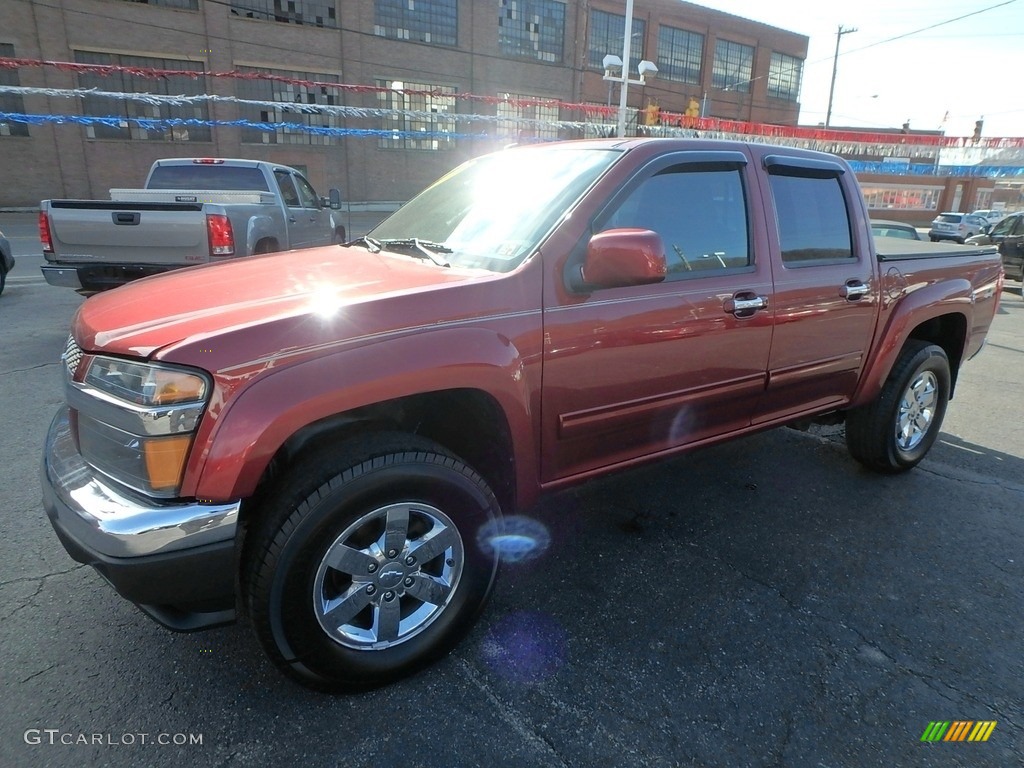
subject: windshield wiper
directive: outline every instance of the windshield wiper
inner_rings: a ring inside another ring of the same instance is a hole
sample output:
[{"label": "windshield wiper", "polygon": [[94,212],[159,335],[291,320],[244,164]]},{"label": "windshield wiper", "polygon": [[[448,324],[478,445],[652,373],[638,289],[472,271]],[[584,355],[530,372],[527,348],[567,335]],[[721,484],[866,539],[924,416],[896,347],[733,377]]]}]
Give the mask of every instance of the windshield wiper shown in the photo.
[{"label": "windshield wiper", "polygon": [[344,243],[345,246],[351,246],[361,244],[365,245],[371,253],[376,253],[381,251],[381,243],[377,240],[368,236],[362,236],[351,241]]},{"label": "windshield wiper", "polygon": [[392,250],[410,248],[419,253],[439,266],[450,267],[450,263],[438,254],[454,252],[442,243],[438,243],[413,237],[402,239],[398,238],[380,240],[378,243],[380,247]]}]

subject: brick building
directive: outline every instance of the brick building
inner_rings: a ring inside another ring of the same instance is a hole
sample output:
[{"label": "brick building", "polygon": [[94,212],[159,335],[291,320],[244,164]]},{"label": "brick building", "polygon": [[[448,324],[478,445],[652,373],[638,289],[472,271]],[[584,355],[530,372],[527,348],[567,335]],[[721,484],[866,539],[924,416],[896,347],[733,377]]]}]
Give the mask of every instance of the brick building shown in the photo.
[{"label": "brick building", "polygon": [[[0,67],[0,84],[37,89],[96,89],[109,92],[196,96],[211,93],[229,100],[151,104],[119,97],[0,93],[0,112],[79,119],[79,124],[0,122],[0,206],[33,205],[45,197],[106,197],[109,188],[139,186],[154,158],[177,156],[250,157],[303,168],[318,191],[339,186],[348,200],[401,201],[464,159],[518,139],[586,136],[615,118],[565,106],[618,104],[618,87],[602,80],[604,54],[622,52],[625,3],[608,0],[145,0],[4,0],[0,56],[118,67],[114,75],[47,66]],[[634,111],[654,103],[663,111],[681,113],[698,102],[706,116],[796,125],[800,82],[808,41],[804,36],[676,0],[635,0],[632,49],[635,59],[653,60],[661,71],[655,80],[629,89],[629,104]],[[242,73],[245,79],[207,75],[144,77],[132,68]],[[361,135],[323,135],[295,129],[297,125],[331,130],[366,131]],[[288,107],[297,103],[335,109],[334,113],[299,114]],[[310,81],[371,86],[363,92],[304,84]],[[202,123],[245,120],[243,128]],[[337,108],[376,110],[354,116]],[[166,125],[173,118],[195,121],[190,125]],[[563,103],[529,103],[531,97]],[[260,107],[231,99],[265,102]]]}]

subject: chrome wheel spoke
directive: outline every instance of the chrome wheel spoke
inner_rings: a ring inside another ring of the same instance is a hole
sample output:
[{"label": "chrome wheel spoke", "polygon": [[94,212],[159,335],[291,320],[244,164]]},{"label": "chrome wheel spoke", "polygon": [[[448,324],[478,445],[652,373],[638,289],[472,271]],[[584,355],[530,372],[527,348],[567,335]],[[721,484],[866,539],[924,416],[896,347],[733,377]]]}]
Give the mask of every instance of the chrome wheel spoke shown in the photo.
[{"label": "chrome wheel spoke", "polygon": [[362,575],[367,573],[371,567],[375,567],[377,562],[375,558],[363,551],[354,549],[343,544],[336,544],[327,553],[324,562],[329,568],[351,575]]},{"label": "chrome wheel spoke", "polygon": [[452,528],[444,527],[439,529],[436,527],[420,539],[411,543],[410,552],[422,566],[458,543],[458,535]]},{"label": "chrome wheel spoke", "polygon": [[444,580],[420,572],[414,578],[413,584],[407,588],[407,594],[420,600],[425,603],[436,605],[443,605],[448,599],[451,592],[451,585]]},{"label": "chrome wheel spoke", "polygon": [[323,619],[327,624],[338,628],[348,623],[371,602],[371,597],[367,593],[364,585],[354,585],[351,589],[333,606],[324,611]]},{"label": "chrome wheel spoke", "polygon": [[397,505],[388,509],[386,516],[386,526],[382,548],[388,557],[393,557],[392,552],[401,553],[406,544],[409,527],[409,505]]},{"label": "chrome wheel spoke", "polygon": [[399,638],[401,615],[401,604],[399,598],[395,597],[390,600],[382,600],[379,605],[374,611],[374,632],[377,642],[393,642]]}]

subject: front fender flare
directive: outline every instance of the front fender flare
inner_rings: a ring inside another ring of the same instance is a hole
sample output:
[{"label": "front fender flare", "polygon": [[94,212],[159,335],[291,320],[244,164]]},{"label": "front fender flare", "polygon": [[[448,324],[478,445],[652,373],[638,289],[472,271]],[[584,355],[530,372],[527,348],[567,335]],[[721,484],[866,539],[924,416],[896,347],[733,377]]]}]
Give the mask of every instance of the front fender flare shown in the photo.
[{"label": "front fender flare", "polygon": [[222,411],[187,473],[182,492],[200,498],[221,499],[250,497],[275,453],[291,436],[315,422],[363,407],[414,395],[454,389],[480,390],[492,397],[503,411],[514,444],[517,488],[536,486],[536,417],[540,410],[531,393],[540,393],[540,354],[526,355],[512,341],[490,328],[445,328],[354,348],[346,348],[285,367],[273,368],[234,397]]}]

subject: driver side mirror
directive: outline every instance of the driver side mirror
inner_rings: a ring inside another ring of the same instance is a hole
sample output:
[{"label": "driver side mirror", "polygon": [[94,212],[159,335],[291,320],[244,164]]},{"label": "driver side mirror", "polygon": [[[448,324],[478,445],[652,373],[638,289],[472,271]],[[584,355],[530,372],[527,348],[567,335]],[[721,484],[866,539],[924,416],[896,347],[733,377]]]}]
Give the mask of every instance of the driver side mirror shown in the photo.
[{"label": "driver side mirror", "polygon": [[341,207],[341,192],[336,188],[330,188],[328,198],[322,199],[323,205],[330,208],[332,210],[339,210]]},{"label": "driver side mirror", "polygon": [[609,288],[642,285],[663,282],[667,273],[667,267],[662,238],[651,230],[629,228],[610,230],[593,235],[588,243],[584,261],[571,285],[574,290],[585,291],[592,288]]},{"label": "driver side mirror", "polygon": [[989,234],[992,229],[992,225],[987,223],[982,225],[980,229],[981,233],[985,234]]}]

